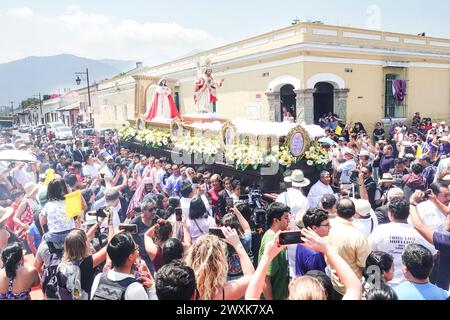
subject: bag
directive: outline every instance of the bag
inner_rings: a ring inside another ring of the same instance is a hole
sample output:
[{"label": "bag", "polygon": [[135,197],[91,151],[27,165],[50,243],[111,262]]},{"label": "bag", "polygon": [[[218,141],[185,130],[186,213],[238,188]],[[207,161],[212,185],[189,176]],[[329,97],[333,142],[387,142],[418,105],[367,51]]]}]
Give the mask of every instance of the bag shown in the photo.
[{"label": "bag", "polygon": [[42,279],[42,289],[44,293],[47,298],[56,299],[60,298],[58,297],[57,270],[58,266],[61,262],[63,254],[63,249],[56,249],[51,241],[46,243],[49,249],[50,253],[49,265],[44,267]]},{"label": "bag", "polygon": [[107,278],[107,273],[103,273],[100,277],[99,283],[92,300],[125,300],[125,293],[129,285],[133,283],[137,282],[137,280],[133,278],[128,277],[120,281],[112,281]]},{"label": "bag", "polygon": [[57,277],[58,295],[61,300],[89,300],[89,296],[87,292],[82,289],[81,284],[81,270],[78,263],[74,262],[62,262],[57,269]]}]

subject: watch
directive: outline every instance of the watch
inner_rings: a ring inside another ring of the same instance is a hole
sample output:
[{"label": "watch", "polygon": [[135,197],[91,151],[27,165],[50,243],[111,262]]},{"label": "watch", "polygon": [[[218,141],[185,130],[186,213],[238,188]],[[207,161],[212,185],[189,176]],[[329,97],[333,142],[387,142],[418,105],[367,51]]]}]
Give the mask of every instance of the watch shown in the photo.
[{"label": "watch", "polygon": [[410,205],[416,207],[417,207],[418,204],[416,202],[412,201],[410,201]]}]

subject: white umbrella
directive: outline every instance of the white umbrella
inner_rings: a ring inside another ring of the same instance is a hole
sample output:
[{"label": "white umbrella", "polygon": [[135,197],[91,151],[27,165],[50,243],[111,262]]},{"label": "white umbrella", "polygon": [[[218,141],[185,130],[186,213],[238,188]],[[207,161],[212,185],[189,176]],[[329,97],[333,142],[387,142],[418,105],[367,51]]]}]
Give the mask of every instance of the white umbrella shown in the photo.
[{"label": "white umbrella", "polygon": [[0,151],[0,161],[19,162],[38,162],[37,158],[34,155],[27,151],[17,150],[2,150],[4,151]]}]

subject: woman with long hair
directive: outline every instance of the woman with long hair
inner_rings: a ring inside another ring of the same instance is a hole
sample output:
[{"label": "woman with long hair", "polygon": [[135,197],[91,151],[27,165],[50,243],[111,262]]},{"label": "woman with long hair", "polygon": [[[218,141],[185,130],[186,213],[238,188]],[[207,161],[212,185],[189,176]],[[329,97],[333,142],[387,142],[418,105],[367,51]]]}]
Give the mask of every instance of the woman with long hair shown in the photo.
[{"label": "woman with long hair", "polygon": [[3,250],[1,256],[4,268],[5,269],[0,270],[0,300],[31,300],[30,293],[32,288],[40,284],[40,280],[37,271],[32,267],[28,267],[24,266],[23,249],[19,243],[12,243]]},{"label": "woman with long hair", "polygon": [[227,251],[226,244],[214,235],[206,235],[199,238],[192,246],[189,250],[186,260],[187,265],[193,269],[195,273],[197,281],[197,286],[200,300],[237,300],[243,297],[254,272],[254,268],[250,259],[241,243],[237,231],[230,228],[222,227],[222,231],[225,237],[225,241],[235,249],[239,256],[243,273],[243,277],[236,280],[227,281],[228,266],[227,259]]}]

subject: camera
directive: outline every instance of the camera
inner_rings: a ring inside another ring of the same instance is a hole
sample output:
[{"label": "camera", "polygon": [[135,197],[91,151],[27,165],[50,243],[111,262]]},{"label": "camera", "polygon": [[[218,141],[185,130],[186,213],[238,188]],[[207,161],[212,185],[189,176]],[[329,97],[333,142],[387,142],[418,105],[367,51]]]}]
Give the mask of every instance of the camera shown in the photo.
[{"label": "camera", "polygon": [[432,191],[430,190],[426,190],[428,191],[425,191],[423,199],[423,201],[425,201],[429,200],[429,198],[432,193]]},{"label": "camera", "polygon": [[107,217],[109,212],[107,208],[105,207],[106,208],[101,208],[96,211],[91,211],[87,213],[88,215],[92,216],[96,216],[98,218],[105,218]]}]

